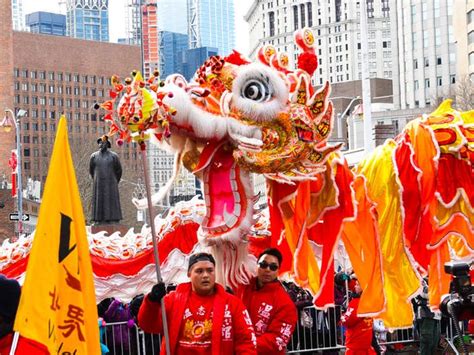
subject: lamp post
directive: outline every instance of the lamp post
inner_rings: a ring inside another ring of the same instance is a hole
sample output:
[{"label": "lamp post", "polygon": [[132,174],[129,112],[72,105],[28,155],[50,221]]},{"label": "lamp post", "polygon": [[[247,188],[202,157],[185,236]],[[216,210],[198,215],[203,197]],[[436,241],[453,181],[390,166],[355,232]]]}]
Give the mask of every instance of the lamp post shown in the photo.
[{"label": "lamp post", "polygon": [[[11,127],[15,126],[16,132],[16,139],[17,161],[17,200],[18,222],[18,235],[20,236],[22,232],[23,213],[22,202],[22,162],[21,139],[21,134],[20,136],[21,129],[20,118],[25,117],[28,112],[22,109],[18,110],[17,115],[10,109],[5,109],[5,116],[0,125],[7,132],[11,131]],[[8,114],[11,114],[12,119],[9,119]]]}]

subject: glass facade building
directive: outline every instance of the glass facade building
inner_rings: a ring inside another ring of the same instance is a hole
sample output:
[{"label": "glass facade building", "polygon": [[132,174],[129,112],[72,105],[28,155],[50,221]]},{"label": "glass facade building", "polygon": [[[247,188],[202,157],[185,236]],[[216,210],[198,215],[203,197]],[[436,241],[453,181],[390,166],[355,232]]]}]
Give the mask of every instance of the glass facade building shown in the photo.
[{"label": "glass facade building", "polygon": [[178,73],[183,74],[183,58],[188,48],[188,36],[184,34],[166,31],[160,31],[160,77],[163,79],[174,73]]},{"label": "glass facade building", "polygon": [[158,6],[158,27],[160,31],[165,31],[178,33],[183,34],[187,34],[187,0],[159,0],[157,4]]},{"label": "glass facade building", "polygon": [[109,42],[108,0],[67,0],[67,34],[72,37],[82,39]]},{"label": "glass facade building", "polygon": [[202,47],[198,48],[188,49],[185,54],[183,58],[183,65],[182,63],[183,71],[183,75],[189,82],[196,71],[209,57],[214,56],[218,54],[218,48],[206,47]]},{"label": "glass facade building", "polygon": [[234,0],[188,0],[188,34],[190,37],[190,48],[209,47],[217,48],[219,55],[227,55],[231,53],[235,46],[235,23]]},{"label": "glass facade building", "polygon": [[36,13],[26,14],[26,23],[32,33],[37,33],[53,35],[64,36],[66,35],[66,16],[64,15],[47,12],[34,12]]}]

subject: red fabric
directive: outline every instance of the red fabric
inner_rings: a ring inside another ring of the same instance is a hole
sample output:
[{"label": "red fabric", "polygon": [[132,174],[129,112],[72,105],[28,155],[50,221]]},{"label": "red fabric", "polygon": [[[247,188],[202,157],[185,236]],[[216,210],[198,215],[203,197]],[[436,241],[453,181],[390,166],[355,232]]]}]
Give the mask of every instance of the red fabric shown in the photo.
[{"label": "red fabric", "polygon": [[[151,248],[136,256],[125,260],[106,258],[95,255],[91,255],[91,260],[94,274],[99,277],[108,277],[114,274],[119,273],[127,276],[131,276],[135,275],[146,266],[154,263],[153,249]],[[199,227],[198,223],[191,222],[180,225],[172,232],[165,235],[158,243],[158,247],[161,262],[164,263],[170,253],[174,249],[178,249],[185,254],[189,254],[197,242],[197,230]],[[7,266],[1,273],[10,278],[16,278],[25,272],[29,255]]]},{"label": "red fabric", "polygon": [[[32,340],[20,336],[18,342],[16,350],[14,355],[41,355],[46,354],[44,355],[49,355],[49,351],[47,349],[44,345]],[[13,339],[13,333],[11,333],[0,339],[0,355],[9,355]]]},{"label": "red fabric", "polygon": [[18,277],[25,272],[29,257],[29,255],[28,255],[21,259],[20,259],[4,268],[3,270],[0,270],[3,275],[9,278],[16,278]]},{"label": "red fabric", "polygon": [[321,216],[320,223],[316,223],[309,231],[310,239],[323,246],[322,251],[322,256],[320,280],[320,289],[315,299],[315,305],[320,308],[324,308],[328,305],[334,304],[334,251],[337,241],[340,236],[341,228],[344,218],[351,217],[355,214],[350,187],[353,177],[347,165],[337,164],[337,171],[334,180],[338,190],[338,204],[337,208],[326,210],[323,216]]},{"label": "red fabric", "polygon": [[438,176],[436,189],[439,192],[444,203],[449,204],[455,197],[458,189],[463,188],[472,207],[474,204],[474,169],[471,168],[469,161],[458,159],[453,155],[447,154],[442,154],[439,159],[438,164]]},{"label": "red fabric", "polygon": [[[211,355],[238,354],[257,354],[254,341],[255,336],[251,322],[247,311],[241,301],[236,297],[225,292],[222,286],[216,284],[213,309],[212,340]],[[171,354],[177,354],[179,334],[183,326],[183,321],[185,312],[192,290],[190,282],[178,286],[176,290],[165,296],[164,300],[168,325]],[[152,333],[162,333],[163,329],[161,311],[161,304],[150,301],[147,295],[140,308],[138,316],[138,324],[145,332]],[[165,345],[163,341],[162,346],[162,353],[165,353]]]},{"label": "red fabric", "polygon": [[295,328],[298,318],[296,307],[280,283],[276,282],[264,285],[261,289],[257,289],[256,278],[253,278],[249,285],[243,285],[237,291],[237,296],[241,298],[250,315],[255,331],[257,338],[257,354],[262,355],[285,354],[287,345]]},{"label": "red fabric", "polygon": [[350,301],[346,313],[341,317],[341,321],[346,327],[346,354],[377,354],[371,346],[373,333],[373,318],[358,317],[357,312],[360,298],[355,298]]},{"label": "red fabric", "polygon": [[279,203],[289,198],[288,195],[294,194],[300,184],[296,181],[295,185],[284,184],[269,180],[266,181],[269,187],[269,192],[268,196],[269,204],[270,228],[271,234],[271,246],[279,249],[283,256],[283,261],[280,267],[280,274],[292,270],[293,256],[285,237],[282,237],[281,234],[284,233],[284,226],[281,214],[285,212],[280,209]]}]

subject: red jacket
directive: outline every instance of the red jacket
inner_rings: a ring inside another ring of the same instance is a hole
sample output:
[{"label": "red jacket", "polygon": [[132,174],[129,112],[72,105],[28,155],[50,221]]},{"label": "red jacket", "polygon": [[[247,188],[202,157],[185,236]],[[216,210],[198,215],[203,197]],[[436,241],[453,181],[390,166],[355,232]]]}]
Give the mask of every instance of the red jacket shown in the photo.
[{"label": "red jacket", "polygon": [[254,327],[257,338],[257,351],[259,355],[269,354],[273,355],[278,354],[285,354],[286,348],[293,332],[298,319],[297,309],[279,281],[267,284],[257,290],[257,279],[253,278],[249,285],[244,285],[239,288],[237,292],[237,296],[242,299],[250,314]]},{"label": "red jacket", "polygon": [[[221,285],[216,284],[215,290],[216,290],[214,301],[212,331],[212,355],[231,354],[256,355],[255,340],[255,336],[251,322],[247,311],[240,300],[234,296],[226,292]],[[180,332],[188,299],[192,290],[191,283],[185,283],[179,285],[175,291],[165,296],[164,300],[168,324],[170,346],[171,354],[175,354],[177,350],[177,344],[180,337]],[[161,303],[152,302],[146,296],[139,310],[138,317],[138,324],[145,332],[152,333],[162,333],[163,329],[161,311]],[[233,337],[231,341],[223,341],[222,336],[222,331],[224,319],[224,312],[227,304],[232,316],[232,331]],[[162,341],[162,353],[165,354],[165,345]]]},{"label": "red jacket", "polygon": [[[38,355],[49,355],[49,351],[47,349],[44,345],[32,340],[20,336],[18,342],[15,353],[15,355],[29,355],[33,354]],[[11,347],[13,340],[13,334],[15,333],[10,333],[0,339],[0,355],[9,355]]]},{"label": "red jacket", "polygon": [[347,310],[341,318],[341,322],[346,326],[346,355],[357,354],[377,354],[371,345],[373,334],[373,318],[358,317],[357,312],[360,298],[353,298],[349,303]]}]

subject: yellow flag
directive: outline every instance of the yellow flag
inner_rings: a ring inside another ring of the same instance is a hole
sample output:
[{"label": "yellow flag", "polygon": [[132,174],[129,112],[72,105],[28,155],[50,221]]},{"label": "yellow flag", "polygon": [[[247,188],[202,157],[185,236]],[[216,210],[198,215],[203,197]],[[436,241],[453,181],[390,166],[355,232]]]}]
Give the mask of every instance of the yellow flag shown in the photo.
[{"label": "yellow flag", "polygon": [[98,319],[92,270],[82,206],[80,200],[68,139],[66,118],[61,117],[59,123],[39,215],[37,227],[30,255],[14,328],[22,336],[44,344],[52,354],[100,354]]}]

